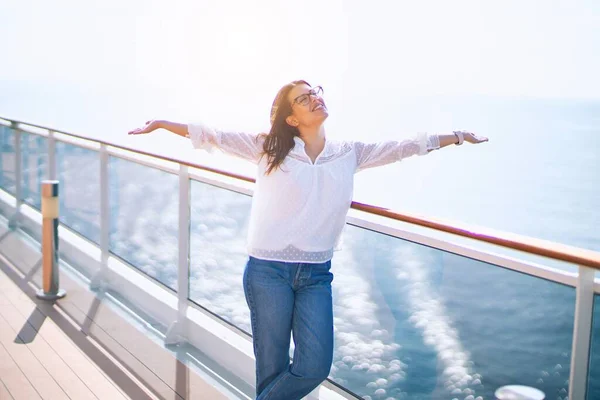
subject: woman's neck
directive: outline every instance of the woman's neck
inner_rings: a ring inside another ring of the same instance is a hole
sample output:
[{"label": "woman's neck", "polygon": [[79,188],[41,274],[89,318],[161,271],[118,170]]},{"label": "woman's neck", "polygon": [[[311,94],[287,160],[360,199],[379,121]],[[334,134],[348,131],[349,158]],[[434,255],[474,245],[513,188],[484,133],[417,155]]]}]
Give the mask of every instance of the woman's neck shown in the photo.
[{"label": "woman's neck", "polygon": [[300,127],[299,129],[301,138],[304,142],[306,147],[319,149],[324,145],[326,139],[324,125],[320,125],[316,127]]}]

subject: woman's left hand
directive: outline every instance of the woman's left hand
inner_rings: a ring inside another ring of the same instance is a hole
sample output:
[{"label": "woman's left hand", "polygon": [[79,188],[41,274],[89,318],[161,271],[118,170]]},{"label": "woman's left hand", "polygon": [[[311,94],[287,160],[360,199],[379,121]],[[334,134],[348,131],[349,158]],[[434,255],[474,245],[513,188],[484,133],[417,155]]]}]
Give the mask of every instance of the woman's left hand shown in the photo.
[{"label": "woman's left hand", "polygon": [[478,136],[471,132],[465,131],[460,131],[463,135],[465,143],[466,142],[472,143],[474,144],[486,142],[490,139],[486,138],[488,137]]}]

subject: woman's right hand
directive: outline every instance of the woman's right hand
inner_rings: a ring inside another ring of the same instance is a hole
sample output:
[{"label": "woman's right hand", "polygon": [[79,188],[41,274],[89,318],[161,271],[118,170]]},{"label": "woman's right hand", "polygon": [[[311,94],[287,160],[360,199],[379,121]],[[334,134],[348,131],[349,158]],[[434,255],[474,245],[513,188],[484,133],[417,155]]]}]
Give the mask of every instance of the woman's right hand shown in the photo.
[{"label": "woman's right hand", "polygon": [[129,135],[133,135],[146,134],[160,128],[163,128],[163,122],[165,121],[157,120],[150,120],[152,121],[147,121],[143,127],[139,128],[133,130],[128,132]]}]

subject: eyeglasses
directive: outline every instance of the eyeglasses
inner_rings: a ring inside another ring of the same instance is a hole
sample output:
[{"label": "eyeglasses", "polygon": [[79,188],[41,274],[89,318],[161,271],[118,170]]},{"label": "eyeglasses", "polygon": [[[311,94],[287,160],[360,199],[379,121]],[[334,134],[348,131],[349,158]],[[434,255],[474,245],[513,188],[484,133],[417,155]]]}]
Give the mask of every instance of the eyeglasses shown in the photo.
[{"label": "eyeglasses", "polygon": [[323,89],[321,86],[317,86],[313,88],[308,92],[303,94],[295,98],[292,103],[292,107],[296,103],[302,106],[305,106],[309,104],[311,95],[312,96],[319,97],[323,94]]}]

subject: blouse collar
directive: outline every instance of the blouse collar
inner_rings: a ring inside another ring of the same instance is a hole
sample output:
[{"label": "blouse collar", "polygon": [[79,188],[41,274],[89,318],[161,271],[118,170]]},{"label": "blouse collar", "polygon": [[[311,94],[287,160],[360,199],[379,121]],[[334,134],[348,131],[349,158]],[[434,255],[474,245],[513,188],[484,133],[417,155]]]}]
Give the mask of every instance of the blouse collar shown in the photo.
[{"label": "blouse collar", "polygon": [[294,136],[293,138],[295,143],[299,145],[300,147],[304,148],[305,146],[305,142],[298,136]]},{"label": "blouse collar", "polygon": [[[296,153],[306,157],[305,146],[305,142],[298,136],[294,136],[294,141],[297,146],[295,146],[292,150],[293,153]],[[326,138],[324,147],[319,157],[320,158],[327,155],[329,152],[330,145],[330,140]]]}]

